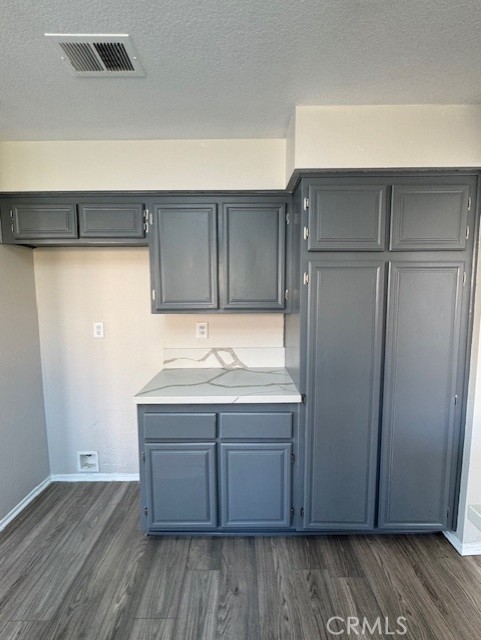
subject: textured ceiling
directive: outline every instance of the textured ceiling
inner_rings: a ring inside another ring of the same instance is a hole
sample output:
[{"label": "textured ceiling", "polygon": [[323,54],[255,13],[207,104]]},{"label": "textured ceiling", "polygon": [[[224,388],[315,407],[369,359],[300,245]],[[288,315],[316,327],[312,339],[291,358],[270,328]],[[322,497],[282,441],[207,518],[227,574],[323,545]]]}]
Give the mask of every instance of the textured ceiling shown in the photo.
[{"label": "textured ceiling", "polygon": [[[281,0],[1,0],[0,13],[0,140],[213,138],[285,137],[288,119],[295,105],[452,103],[481,103],[481,14],[479,0]],[[78,33],[130,33],[147,75],[143,78],[121,79],[75,78],[64,66],[43,32]]]}]

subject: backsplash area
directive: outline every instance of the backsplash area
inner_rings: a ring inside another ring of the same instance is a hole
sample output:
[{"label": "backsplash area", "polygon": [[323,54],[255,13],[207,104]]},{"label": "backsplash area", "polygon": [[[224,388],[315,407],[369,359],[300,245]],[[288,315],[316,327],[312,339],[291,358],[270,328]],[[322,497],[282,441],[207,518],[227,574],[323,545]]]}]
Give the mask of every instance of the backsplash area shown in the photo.
[{"label": "backsplash area", "polygon": [[184,368],[217,368],[232,369],[254,367],[283,367],[285,363],[285,351],[283,347],[262,347],[254,348],[238,347],[234,348],[228,347],[217,347],[213,348],[164,348],[164,360],[163,367],[171,369]]}]

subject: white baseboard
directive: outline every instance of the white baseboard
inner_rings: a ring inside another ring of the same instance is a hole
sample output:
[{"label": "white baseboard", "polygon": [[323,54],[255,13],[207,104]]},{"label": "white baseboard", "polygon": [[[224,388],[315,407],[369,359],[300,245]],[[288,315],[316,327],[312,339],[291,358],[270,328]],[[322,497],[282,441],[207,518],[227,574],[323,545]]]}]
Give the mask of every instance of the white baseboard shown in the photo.
[{"label": "white baseboard", "polygon": [[48,487],[51,483],[51,477],[49,476],[38,485],[9,512],[5,517],[0,520],[0,532],[31,503],[34,499]]},{"label": "white baseboard", "polygon": [[481,555],[481,543],[463,543],[457,536],[455,532],[449,531],[445,531],[444,534],[447,539],[461,556]]},{"label": "white baseboard", "polygon": [[124,482],[139,481],[139,473],[104,473],[92,472],[94,473],[84,472],[85,473],[65,474],[53,474],[50,476],[51,482]]}]

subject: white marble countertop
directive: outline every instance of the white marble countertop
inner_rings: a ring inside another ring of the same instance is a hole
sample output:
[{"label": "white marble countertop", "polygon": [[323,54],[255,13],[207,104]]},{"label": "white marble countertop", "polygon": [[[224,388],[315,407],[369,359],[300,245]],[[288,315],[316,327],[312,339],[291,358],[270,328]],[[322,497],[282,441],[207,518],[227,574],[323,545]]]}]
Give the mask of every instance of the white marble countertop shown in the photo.
[{"label": "white marble countertop", "polygon": [[164,369],[151,380],[134,398],[136,404],[224,404],[257,403],[300,403],[302,398],[285,368],[250,367],[229,369],[217,368],[190,368]]}]

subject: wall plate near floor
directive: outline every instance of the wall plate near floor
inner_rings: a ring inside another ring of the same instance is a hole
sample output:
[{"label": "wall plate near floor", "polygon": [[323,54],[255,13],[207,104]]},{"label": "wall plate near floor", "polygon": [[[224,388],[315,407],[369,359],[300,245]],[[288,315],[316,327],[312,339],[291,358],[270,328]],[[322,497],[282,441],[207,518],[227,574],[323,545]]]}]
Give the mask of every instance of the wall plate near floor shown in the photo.
[{"label": "wall plate near floor", "polygon": [[97,451],[77,451],[77,467],[79,472],[99,472],[99,460]]}]

